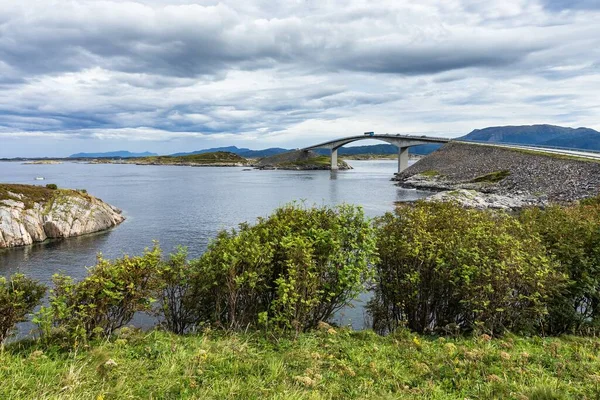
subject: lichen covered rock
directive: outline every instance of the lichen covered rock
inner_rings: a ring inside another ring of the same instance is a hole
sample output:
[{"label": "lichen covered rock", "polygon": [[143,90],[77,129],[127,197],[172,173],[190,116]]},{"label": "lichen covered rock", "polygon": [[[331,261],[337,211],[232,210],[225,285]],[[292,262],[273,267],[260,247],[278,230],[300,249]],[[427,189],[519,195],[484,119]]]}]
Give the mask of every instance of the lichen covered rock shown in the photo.
[{"label": "lichen covered rock", "polygon": [[52,190],[37,186],[21,185],[0,185],[0,248],[21,246],[43,241],[49,238],[66,238],[105,230],[115,226],[124,221],[121,211],[110,205],[92,196],[73,190]]}]

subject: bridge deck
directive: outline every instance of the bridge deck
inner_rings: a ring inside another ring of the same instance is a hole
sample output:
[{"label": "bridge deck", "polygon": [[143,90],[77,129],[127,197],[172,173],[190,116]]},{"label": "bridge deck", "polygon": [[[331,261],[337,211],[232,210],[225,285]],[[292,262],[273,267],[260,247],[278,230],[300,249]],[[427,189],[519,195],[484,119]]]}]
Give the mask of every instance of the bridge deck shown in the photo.
[{"label": "bridge deck", "polygon": [[[399,134],[393,135],[389,134],[371,135],[358,135],[329,141],[303,148],[302,150],[309,150],[321,148],[331,148],[329,149],[337,148],[349,143],[361,140],[367,140],[371,139],[376,140],[381,140],[393,144],[395,142],[400,143],[403,141],[415,142],[411,146],[422,144],[437,143],[442,144],[450,142],[452,139],[438,137],[434,137],[422,135],[421,136],[411,135],[403,135]],[[423,142],[421,143],[415,143],[417,142]]]}]

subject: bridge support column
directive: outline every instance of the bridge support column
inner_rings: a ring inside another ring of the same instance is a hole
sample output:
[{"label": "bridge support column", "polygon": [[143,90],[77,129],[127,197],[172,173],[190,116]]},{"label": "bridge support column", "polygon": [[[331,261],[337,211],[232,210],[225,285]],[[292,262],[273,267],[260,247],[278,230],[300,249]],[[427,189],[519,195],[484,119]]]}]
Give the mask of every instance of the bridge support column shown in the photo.
[{"label": "bridge support column", "polygon": [[409,154],[408,149],[410,148],[406,147],[399,147],[398,156],[398,173],[400,173],[405,170],[408,166]]},{"label": "bridge support column", "polygon": [[338,170],[338,162],[337,158],[338,154],[338,150],[337,148],[331,150],[331,170]]}]

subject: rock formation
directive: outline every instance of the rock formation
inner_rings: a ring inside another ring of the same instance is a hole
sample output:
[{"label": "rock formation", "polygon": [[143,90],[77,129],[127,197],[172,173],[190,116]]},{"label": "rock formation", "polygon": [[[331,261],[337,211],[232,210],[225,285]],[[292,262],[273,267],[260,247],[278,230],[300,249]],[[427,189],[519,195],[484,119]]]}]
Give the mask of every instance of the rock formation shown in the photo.
[{"label": "rock formation", "polygon": [[[331,160],[329,156],[324,156],[312,151],[296,150],[260,159],[255,165],[256,168],[261,169],[304,170],[327,170],[331,169]],[[351,169],[353,168],[344,161],[338,159],[338,170],[344,170]]]},{"label": "rock formation", "polygon": [[568,156],[454,142],[447,144],[439,150],[427,156],[396,176],[400,186],[440,192],[444,192],[433,197],[433,200],[455,200],[468,207],[485,208],[510,208],[514,209],[532,205],[544,206],[550,203],[566,204],[589,197],[596,196],[600,193],[600,162]]},{"label": "rock formation", "polygon": [[85,193],[73,190],[58,189],[54,190],[38,186],[22,185],[4,185],[0,186],[0,248],[21,246],[43,241],[49,238],[63,238],[81,235],[105,230],[115,226],[124,221],[121,211],[102,201]]}]

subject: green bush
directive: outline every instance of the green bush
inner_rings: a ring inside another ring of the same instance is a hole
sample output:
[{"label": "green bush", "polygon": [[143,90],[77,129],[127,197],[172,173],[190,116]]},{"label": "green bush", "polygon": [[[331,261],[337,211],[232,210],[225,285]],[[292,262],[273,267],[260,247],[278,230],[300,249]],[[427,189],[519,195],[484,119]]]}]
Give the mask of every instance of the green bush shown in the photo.
[{"label": "green bush", "polygon": [[377,235],[380,261],[377,265],[375,295],[368,307],[373,317],[374,329],[380,332],[391,331],[404,324],[410,329],[419,333],[434,330],[469,331],[476,329],[492,334],[501,333],[505,330],[531,330],[541,323],[546,310],[545,303],[552,290],[561,284],[563,277],[554,271],[555,266],[547,256],[538,236],[528,232],[517,219],[506,214],[464,209],[454,203],[418,202],[413,206],[400,206],[394,214],[389,213],[379,219]]},{"label": "green bush", "polygon": [[36,320],[44,334],[50,335],[50,325],[57,329],[55,333],[64,335],[68,339],[77,340],[109,335],[119,328],[130,322],[137,311],[151,311],[152,295],[156,291],[158,271],[161,261],[161,249],[156,245],[152,250],[146,250],[142,256],[133,257],[125,256],[112,262],[99,256],[97,264],[89,270],[87,277],[79,282],[74,282],[71,277],[59,274],[53,276],[54,287],[51,291],[49,307],[43,307]]},{"label": "green bush", "polygon": [[40,302],[46,291],[45,287],[37,282],[20,274],[16,274],[8,279],[0,276],[0,345],[9,337],[17,323],[25,321],[27,316]]},{"label": "green bush", "polygon": [[210,314],[210,311],[201,309],[206,303],[203,298],[208,292],[199,286],[204,277],[199,275],[198,260],[188,261],[186,248],[179,248],[178,252],[174,254],[165,262],[161,263],[158,274],[160,282],[157,288],[157,301],[158,307],[156,312],[160,320],[161,326],[170,331],[179,334],[183,334],[200,323],[203,316]]},{"label": "green bush", "polygon": [[47,183],[46,188],[53,190],[57,190],[58,188],[59,187],[55,184],[48,184]]},{"label": "green bush", "polygon": [[269,218],[261,218],[256,225],[241,224],[239,229],[221,233],[198,262],[198,273],[195,280],[195,293],[202,293],[203,303],[198,307],[202,314],[200,320],[230,329],[243,329],[260,326],[278,329],[300,331],[315,327],[321,321],[328,320],[336,311],[345,306],[363,290],[363,284],[369,273],[369,264],[374,257],[375,249],[373,229],[360,208],[351,206],[308,208],[293,204],[277,209]]},{"label": "green bush", "polygon": [[550,254],[558,261],[561,271],[568,276],[569,282],[563,289],[559,296],[555,296],[550,303],[546,327],[549,334],[574,333],[585,333],[600,328],[600,206],[595,199],[591,199],[580,205],[568,207],[553,206],[543,210],[534,208],[523,211],[520,216],[521,221],[533,232],[540,235]]}]

